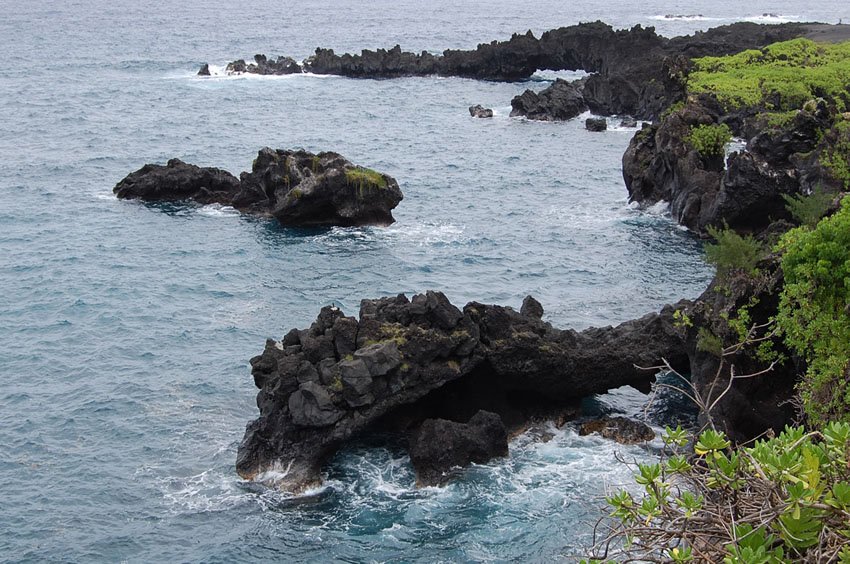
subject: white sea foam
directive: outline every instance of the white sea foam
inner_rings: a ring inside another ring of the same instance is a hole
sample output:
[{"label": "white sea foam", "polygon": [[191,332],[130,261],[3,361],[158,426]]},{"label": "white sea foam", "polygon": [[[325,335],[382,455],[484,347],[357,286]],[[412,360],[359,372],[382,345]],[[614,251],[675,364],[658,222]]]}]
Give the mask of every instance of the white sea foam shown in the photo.
[{"label": "white sea foam", "polygon": [[197,74],[197,71],[193,71],[187,75],[182,73],[183,77],[187,76],[201,80],[208,80],[212,79],[221,80],[247,79],[256,80],[287,80],[303,78],[319,79],[334,78],[342,78],[338,75],[320,74],[306,72],[277,75],[263,75],[255,73],[243,72],[230,72],[226,70],[227,65],[221,65],[209,64],[210,76],[201,76]]},{"label": "white sea foam", "polygon": [[771,23],[776,24],[794,22],[799,20],[801,16],[795,15],[786,15],[770,13],[762,13],[764,14],[749,16],[742,19],[745,21],[760,23]]},{"label": "white sea foam", "polygon": [[665,14],[663,15],[656,15],[651,17],[650,19],[661,21],[717,21],[719,18],[708,17],[701,14]]},{"label": "white sea foam", "polygon": [[591,74],[583,70],[574,70],[576,71],[564,70],[537,69],[532,76],[533,79],[541,80],[554,81],[559,78],[568,81],[578,80]]},{"label": "white sea foam", "polygon": [[209,217],[237,217],[241,215],[234,207],[218,204],[211,204],[201,207],[198,211],[199,214]]}]

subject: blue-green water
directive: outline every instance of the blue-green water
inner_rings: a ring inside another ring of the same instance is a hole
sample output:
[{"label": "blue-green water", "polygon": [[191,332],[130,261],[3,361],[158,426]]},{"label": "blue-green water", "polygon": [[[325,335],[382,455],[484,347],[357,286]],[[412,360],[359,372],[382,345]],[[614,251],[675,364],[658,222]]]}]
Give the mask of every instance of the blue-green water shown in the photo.
[{"label": "blue-green water", "polygon": [[[0,79],[0,561],[316,561],[571,561],[585,544],[605,487],[624,482],[629,472],[615,462],[613,445],[564,427],[545,443],[526,433],[511,442],[511,458],[472,468],[448,488],[416,490],[404,450],[374,441],[358,444],[333,459],[324,488],[295,500],[238,479],[232,467],[245,423],[257,414],[247,360],[260,351],[266,337],[309,324],[321,306],[333,302],[355,315],[361,298],[440,288],[458,305],[473,300],[517,306],[529,292],[540,299],[554,325],[578,327],[620,322],[701,291],[709,276],[697,243],[660,212],[629,208],[619,165],[632,131],[585,132],[578,120],[557,125],[508,119],[509,99],[527,87],[542,88],[548,83],[506,84],[432,78],[377,81],[316,77],[198,79],[194,74],[203,61],[217,65],[258,52],[306,57],[318,44],[342,51],[401,44],[407,49],[469,48],[482,41],[600,18],[620,26],[642,23],[672,35],[773,11],[787,20],[850,18],[836,3],[752,2],[743,14],[738,3],[650,2],[641,8],[610,2],[474,3],[470,2],[280,3],[209,2],[188,7],[174,1],[140,2],[91,0],[21,3],[1,0],[0,41],[5,56]],[[406,196],[388,229],[289,230],[221,208],[118,202],[110,192],[117,181],[146,162],[162,162],[172,157],[240,172],[262,146],[333,151],[397,177]],[[601,401],[608,408],[637,413],[644,399],[623,391]],[[496,108],[494,120],[471,120],[465,108],[475,102]],[[704,14],[703,18],[665,20],[667,14]],[[647,456],[640,448],[619,448],[629,456]]]}]

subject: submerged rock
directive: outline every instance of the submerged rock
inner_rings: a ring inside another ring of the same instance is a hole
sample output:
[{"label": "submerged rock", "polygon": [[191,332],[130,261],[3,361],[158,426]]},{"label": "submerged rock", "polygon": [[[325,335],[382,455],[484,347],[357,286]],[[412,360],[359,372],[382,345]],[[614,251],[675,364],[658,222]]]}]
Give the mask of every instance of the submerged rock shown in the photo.
[{"label": "submerged rock", "polygon": [[409,448],[411,461],[415,470],[418,486],[444,485],[451,477],[449,472],[454,468],[467,466],[472,463],[484,463],[494,458],[508,455],[507,432],[500,416],[494,413],[480,410],[466,424],[440,419],[428,419],[411,435]]},{"label": "submerged rock", "polygon": [[650,441],[655,438],[655,433],[649,426],[644,423],[623,417],[619,416],[613,417],[605,417],[585,422],[579,427],[579,435],[587,435],[597,433],[604,437],[626,445]]},{"label": "submerged rock", "polygon": [[269,339],[262,354],[251,360],[260,417],[248,425],[238,453],[237,471],[249,480],[272,468],[289,468],[276,485],[287,490],[299,490],[320,480],[321,465],[349,439],[363,432],[389,426],[398,430],[417,429],[425,420],[448,419],[445,423],[429,423],[427,428],[453,438],[445,453],[435,453],[421,444],[423,431],[414,442],[422,453],[421,483],[432,483],[449,466],[482,459],[477,453],[502,451],[494,447],[480,448],[460,439],[460,421],[487,419],[485,437],[493,437],[493,415],[471,417],[482,409],[500,416],[503,427],[519,428],[544,408],[565,413],[579,398],[627,384],[647,391],[655,375],[636,366],[655,366],[662,357],[683,369],[689,360],[672,323],[672,308],[617,326],[581,331],[559,330],[541,321],[542,307],[532,298],[526,298],[522,313],[506,307],[471,303],[459,310],[441,292],[430,293],[362,301],[359,318],[347,317],[338,309],[325,307],[309,329],[289,332],[281,343]]},{"label": "submerged rock", "polygon": [[492,118],[494,114],[492,109],[486,108],[480,105],[469,106],[469,112],[472,117],[483,118]]},{"label": "submerged rock", "polygon": [[119,198],[152,201],[168,201],[191,200],[204,204],[215,203],[232,206],[240,211],[275,217],[284,226],[328,226],[388,225],[395,222],[391,212],[403,198],[397,182],[390,176],[353,164],[337,153],[327,152],[316,154],[301,150],[294,151],[265,149],[260,150],[250,172],[243,172],[238,180],[230,173],[214,168],[201,168],[172,158],[166,166],[148,164],[116,184],[114,191]]}]

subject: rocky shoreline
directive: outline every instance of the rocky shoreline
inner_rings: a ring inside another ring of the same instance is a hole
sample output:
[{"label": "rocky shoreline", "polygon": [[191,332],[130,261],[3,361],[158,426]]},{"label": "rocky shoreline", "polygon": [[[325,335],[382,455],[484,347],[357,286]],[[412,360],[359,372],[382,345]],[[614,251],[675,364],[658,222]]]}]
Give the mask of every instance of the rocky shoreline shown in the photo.
[{"label": "rocky shoreline", "polygon": [[[292,330],[280,341],[268,340],[262,354],[251,360],[260,417],[249,424],[239,448],[237,470],[246,479],[268,479],[284,490],[299,491],[320,481],[322,464],[347,441],[363,432],[391,430],[407,434],[419,485],[443,484],[452,468],[507,454],[506,437],[539,418],[570,419],[581,398],[628,384],[647,393],[654,380],[654,367],[665,361],[669,369],[689,374],[694,393],[712,407],[701,415],[738,443],[770,430],[779,431],[795,416],[792,398],[805,364],[764,328],[772,322],[784,283],[778,255],[769,253],[759,259],[757,276],[744,272],[722,273],[701,296],[615,327],[593,328],[581,332],[557,329],[542,321],[543,307],[529,296],[519,312],[508,307],[471,303],[459,310],[439,292],[362,301],[359,318],[348,317],[336,308],[324,307],[310,329]],[[774,120],[782,93],[762,92],[767,101],[732,108],[711,93],[693,94],[684,89],[695,56],[728,52],[812,33],[812,25],[758,26],[738,23],[686,38],[665,39],[638,27],[618,33],[597,22],[546,33],[539,41],[529,34],[479,48],[474,54],[489,53],[490,66],[460,66],[461,54],[446,52],[443,59],[394,51],[340,56],[319,49],[309,68],[337,74],[385,77],[444,71],[450,63],[478,78],[510,80],[541,67],[541,57],[561,57],[555,68],[591,68],[599,74],[571,83],[558,81],[541,93],[528,92],[514,99],[512,114],[537,119],[568,119],[587,108],[599,113],[627,113],[658,118],[636,133],[623,157],[623,173],[630,200],[644,205],[668,201],[675,220],[701,236],[725,225],[769,246],[793,225],[787,198],[802,198],[818,189],[839,197],[848,184],[830,165],[850,115],[841,113],[834,101],[816,98]],[[766,378],[734,378],[763,371],[767,362],[754,351],[723,345],[741,339],[741,325],[752,326],[746,337],[770,342],[777,353]],[[606,420],[585,428],[625,440],[646,440],[650,434],[628,422]],[[744,149],[725,154],[730,135],[741,138]],[[485,108],[472,107],[469,114],[486,117]]]},{"label": "rocky shoreline", "polygon": [[[311,73],[360,78],[385,79],[415,76],[444,76],[496,81],[520,81],[529,79],[538,69],[582,71],[592,73],[581,90],[585,106],[598,115],[631,115],[639,119],[652,119],[683,94],[684,88],[681,80],[692,57],[719,56],[798,37],[850,37],[849,26],[792,23],[769,25],[742,22],[714,28],[688,36],[666,38],[658,35],[653,28],[644,28],[639,25],[627,30],[617,30],[602,22],[598,21],[559,28],[545,32],[538,38],[531,33],[515,34],[508,40],[479,44],[475,50],[446,50],[439,54],[405,52],[397,45],[390,49],[364,50],[359,54],[336,54],[333,49],[317,48],[314,54],[300,63],[284,55],[274,60],[258,53],[250,63],[241,59],[228,63],[227,73],[280,74]],[[204,64],[198,75],[209,75],[209,66]]]}]

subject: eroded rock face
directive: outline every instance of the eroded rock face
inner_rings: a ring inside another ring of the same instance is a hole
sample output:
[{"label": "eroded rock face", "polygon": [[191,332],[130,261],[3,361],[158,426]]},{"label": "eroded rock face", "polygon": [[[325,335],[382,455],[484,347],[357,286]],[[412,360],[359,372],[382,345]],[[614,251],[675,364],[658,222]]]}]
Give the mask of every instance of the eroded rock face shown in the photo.
[{"label": "eroded rock face", "polygon": [[585,422],[579,427],[579,433],[581,436],[597,433],[603,437],[627,445],[650,441],[655,438],[655,433],[648,425],[634,420],[619,416],[613,417],[605,417]]},{"label": "eroded rock face", "polygon": [[169,201],[192,200],[203,204],[216,203],[232,206],[240,211],[275,217],[284,226],[329,226],[388,225],[395,221],[391,212],[403,198],[397,182],[392,177],[353,164],[337,153],[327,152],[316,154],[301,150],[293,151],[265,148],[260,150],[250,172],[242,172],[239,179],[224,171],[213,168],[201,168],[172,158],[166,166],[146,165],[117,184],[114,191],[119,198],[152,201]]},{"label": "eroded rock face", "polygon": [[411,434],[409,452],[416,474],[418,486],[431,486],[444,484],[450,480],[450,471],[454,468],[467,466],[472,463],[484,463],[494,458],[508,455],[507,431],[499,414],[480,410],[468,422],[462,423],[441,419],[427,419]]},{"label": "eroded rock face", "polygon": [[[456,414],[473,407],[475,401],[487,401],[486,408],[500,412],[503,425],[521,426],[523,413],[514,402],[538,399],[539,403],[570,405],[578,398],[628,384],[646,391],[655,375],[634,366],[654,366],[662,356],[683,369],[689,360],[672,323],[672,308],[617,326],[582,331],[561,331],[542,321],[542,306],[532,298],[525,299],[522,313],[507,307],[470,303],[461,311],[439,292],[429,292],[408,298],[403,296],[362,301],[359,318],[347,317],[336,308],[325,307],[308,330],[291,330],[280,342],[269,340],[263,353],[251,360],[260,417],[248,425],[238,453],[237,470],[245,478],[254,478],[271,469],[288,469],[275,485],[288,490],[298,490],[318,481],[322,464],[348,439],[389,419],[408,419],[403,428],[414,429],[424,420],[442,418],[449,403],[457,404]],[[482,391],[467,390],[462,398],[445,397],[429,407],[428,398],[467,379]],[[442,457],[453,465],[477,451],[465,443],[458,443],[460,452]],[[448,436],[460,427],[441,423]]]}]

